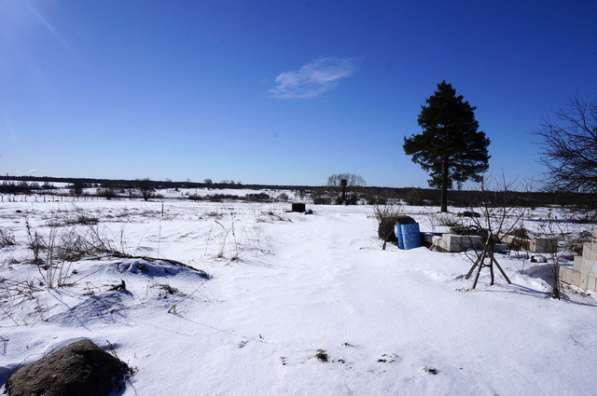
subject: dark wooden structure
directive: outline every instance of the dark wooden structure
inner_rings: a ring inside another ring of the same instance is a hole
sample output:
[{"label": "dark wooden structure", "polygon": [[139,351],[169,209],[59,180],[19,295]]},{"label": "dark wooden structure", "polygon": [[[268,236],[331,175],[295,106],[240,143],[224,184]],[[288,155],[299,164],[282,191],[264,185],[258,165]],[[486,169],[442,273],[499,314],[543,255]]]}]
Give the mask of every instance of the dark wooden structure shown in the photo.
[{"label": "dark wooden structure", "polygon": [[484,267],[488,267],[490,271],[490,285],[494,285],[495,278],[494,273],[494,265],[495,265],[509,285],[512,283],[498,262],[495,258],[495,246],[497,238],[493,234],[489,233],[485,242],[483,245],[483,250],[464,278],[469,279],[475,270],[477,269],[472,289],[475,289],[482,269]]}]

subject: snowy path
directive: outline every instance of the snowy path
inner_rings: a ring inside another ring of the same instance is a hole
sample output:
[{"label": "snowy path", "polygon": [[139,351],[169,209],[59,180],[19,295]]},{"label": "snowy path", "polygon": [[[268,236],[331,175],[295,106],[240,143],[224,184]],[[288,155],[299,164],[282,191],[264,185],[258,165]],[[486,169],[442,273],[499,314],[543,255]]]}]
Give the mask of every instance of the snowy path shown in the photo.
[{"label": "snowy path", "polygon": [[[593,320],[589,328],[577,329],[574,323],[596,313],[595,309],[546,299],[539,293],[535,296],[515,294],[498,287],[496,291],[462,292],[455,290],[468,286],[467,282],[452,279],[466,271],[468,265],[460,259],[424,250],[407,252],[381,251],[373,237],[375,222],[337,213],[271,226],[276,251],[266,267],[240,263],[226,268],[207,288],[217,288],[225,301],[222,306],[215,305],[208,321],[252,339],[242,349],[223,335],[227,347],[201,362],[210,369],[210,376],[196,374],[198,384],[209,384],[214,393],[255,394],[563,394],[590,394],[594,391],[593,364],[579,365],[578,361],[595,362],[597,337],[589,335],[584,343],[577,344],[569,334],[597,334],[597,321]],[[331,362],[322,364],[313,356],[320,347],[329,354]],[[425,367],[439,369],[437,376],[426,372]],[[553,377],[556,366],[563,377]],[[198,315],[206,315],[204,306]]]}]

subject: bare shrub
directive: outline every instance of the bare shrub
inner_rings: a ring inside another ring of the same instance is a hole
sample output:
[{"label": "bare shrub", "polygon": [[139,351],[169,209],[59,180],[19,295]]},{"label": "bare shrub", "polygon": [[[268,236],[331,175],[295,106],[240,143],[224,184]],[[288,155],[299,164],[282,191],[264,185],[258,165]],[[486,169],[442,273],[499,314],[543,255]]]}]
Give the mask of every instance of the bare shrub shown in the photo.
[{"label": "bare shrub", "polygon": [[517,257],[521,250],[527,250],[527,258],[528,256],[528,251],[530,248],[530,236],[528,231],[525,227],[521,225],[511,231],[509,235],[511,235],[511,240],[509,244],[510,249],[516,252]]},{"label": "bare shrub", "polygon": [[450,232],[457,235],[468,235],[472,236],[477,235],[482,235],[484,234],[477,226],[469,224],[458,223],[453,225],[450,228]]},{"label": "bare shrub", "polygon": [[16,245],[16,240],[14,234],[8,230],[0,229],[0,248],[3,248]]},{"label": "bare shrub", "polygon": [[374,215],[378,222],[378,237],[383,240],[383,245],[382,249],[385,250],[388,242],[392,242],[396,240],[394,229],[394,227],[397,221],[402,215],[402,207],[399,205],[384,204],[386,205],[378,205],[374,206]]},{"label": "bare shrub", "polygon": [[86,214],[82,213],[77,216],[77,217],[66,222],[67,225],[94,225],[98,223],[99,219],[96,217],[90,216]]},{"label": "bare shrub", "polygon": [[[467,251],[466,256],[473,264],[465,276],[468,280],[475,270],[477,270],[473,285],[473,289],[476,287],[479,277],[481,271],[484,267],[488,267],[490,271],[490,285],[494,285],[494,264],[507,282],[511,283],[509,278],[495,258],[495,254],[496,243],[500,242],[504,237],[512,232],[516,228],[526,212],[525,208],[518,208],[513,206],[512,197],[508,193],[510,185],[504,178],[497,186],[493,191],[481,190],[480,200],[474,203],[472,207],[481,207],[480,217],[473,217],[469,218],[470,226],[475,235],[481,235],[483,242],[481,248],[474,248],[472,257]],[[490,263],[485,263],[486,259]]]},{"label": "bare shrub", "polygon": [[94,225],[99,223],[99,217],[90,214],[86,212],[82,209],[75,206],[76,213],[73,215],[68,214],[68,212],[57,211],[54,216],[54,218],[47,225],[54,226],[62,226],[85,225]]},{"label": "bare shrub", "polygon": [[220,249],[217,256],[219,258],[225,258],[224,254],[229,234],[233,239],[234,246],[235,252],[231,258],[231,261],[238,260],[239,256],[239,250],[238,241],[236,236],[235,223],[235,216],[234,211],[230,213],[231,222],[229,227],[227,227],[219,221],[215,219],[215,223],[220,226],[223,232],[223,237],[221,242]]},{"label": "bare shrub", "polygon": [[[19,280],[13,280],[5,278],[0,278],[0,309],[2,312],[3,317],[6,317],[12,320],[17,325],[21,325],[13,317],[13,313],[16,308],[26,301],[35,299],[35,292],[42,290],[31,280],[27,280],[23,281]],[[38,312],[42,312],[41,308]]]},{"label": "bare shrub", "polygon": [[[34,248],[32,248],[34,256],[33,263],[35,265],[42,280],[42,285],[50,289],[66,286],[67,284],[66,279],[68,278],[70,271],[70,264],[67,264],[63,261],[56,261],[59,249],[57,249],[56,240],[58,232],[56,227],[52,227],[50,230],[49,236],[43,240],[44,248],[46,255],[45,261],[39,257],[39,251]],[[39,241],[41,237],[40,237],[36,230],[33,234]],[[34,242],[33,246],[37,246]]]},{"label": "bare shrub", "polygon": [[292,220],[272,211],[262,211],[258,214],[256,214],[256,222],[261,223],[266,223],[274,221],[287,222],[292,222]]},{"label": "bare shrub", "polygon": [[447,227],[450,233],[460,235],[479,235],[480,233],[479,228],[469,219],[481,217],[481,215],[476,212],[465,211],[461,213],[475,213],[478,215],[464,216],[459,213],[455,215],[448,213],[429,214],[431,224],[434,231],[437,226]]},{"label": "bare shrub", "polygon": [[523,226],[522,225],[512,230],[511,235],[517,238],[528,239],[529,239],[529,233],[527,229]]},{"label": "bare shrub", "polygon": [[223,214],[219,212],[215,211],[209,211],[211,212],[207,212],[206,215],[208,217],[216,218],[217,219],[221,219],[223,218]]},{"label": "bare shrub", "polygon": [[106,251],[103,245],[99,245],[92,240],[86,235],[81,234],[76,229],[72,228],[60,235],[60,244],[55,247],[56,253],[56,257],[65,261],[77,261],[86,256],[91,256]]},{"label": "bare shrub", "polygon": [[402,215],[402,205],[383,204],[385,205],[375,205],[373,209],[374,211],[374,215],[377,220],[381,222],[384,218],[397,217]]},{"label": "bare shrub", "polygon": [[42,261],[39,256],[41,251],[47,249],[47,244],[43,237],[36,231],[32,230],[30,223],[28,219],[26,219],[25,222],[28,240],[28,246],[31,250],[33,254],[33,263],[39,263]]},{"label": "bare shrub", "polygon": [[436,215],[437,223],[441,226],[445,226],[450,228],[460,226],[462,225],[462,220],[450,214],[445,213],[441,213],[441,214]]},{"label": "bare shrub", "polygon": [[154,186],[154,182],[149,179],[144,179],[138,182],[138,188],[141,195],[144,200],[147,201],[154,195],[155,188]]},{"label": "bare shrub", "polygon": [[107,188],[105,188],[97,189],[96,195],[99,197],[103,197],[107,199],[107,200],[111,200],[112,198],[116,197],[116,193],[114,189],[109,187]]},{"label": "bare shrub", "polygon": [[[74,227],[59,233],[59,228],[55,226],[51,227],[48,235],[45,239],[38,231],[32,229],[30,223],[26,220],[27,233],[29,240],[29,246],[33,254],[32,263],[36,266],[44,285],[50,289],[69,286],[68,279],[72,272],[71,269],[72,263],[87,257],[102,255],[117,257],[131,257],[124,252],[125,240],[124,235],[121,231],[121,250],[115,248],[113,241],[101,231],[98,225],[88,226],[85,231],[81,231]],[[39,256],[43,250],[46,254],[44,260]]]}]

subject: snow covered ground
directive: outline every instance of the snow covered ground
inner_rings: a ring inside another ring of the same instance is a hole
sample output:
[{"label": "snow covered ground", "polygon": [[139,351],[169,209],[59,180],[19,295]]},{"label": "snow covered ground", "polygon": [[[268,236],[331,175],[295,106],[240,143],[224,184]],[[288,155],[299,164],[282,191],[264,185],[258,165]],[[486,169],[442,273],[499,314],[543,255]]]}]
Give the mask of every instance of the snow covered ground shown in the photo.
[{"label": "snow covered ground", "polygon": [[[254,204],[175,201],[157,202],[100,200],[75,202],[4,202],[0,208],[0,228],[13,232],[18,245],[0,249],[0,293],[3,297],[0,320],[0,378],[4,379],[15,365],[32,360],[73,338],[89,337],[100,345],[112,344],[118,356],[137,370],[124,395],[368,395],[395,394],[418,395],[595,395],[597,391],[597,310],[591,297],[569,293],[569,300],[550,299],[545,265],[502,255],[498,258],[514,282],[507,286],[498,274],[496,286],[488,286],[488,274],[483,273],[477,290],[470,291],[471,281],[463,278],[470,265],[463,255],[433,252],[423,248],[403,252],[391,247],[384,252],[376,235],[377,224],[371,207],[312,206],[314,215],[287,213],[288,204]],[[26,222],[47,240],[66,241],[68,234],[99,235],[116,250],[132,255],[175,260],[193,268],[166,261],[99,256],[63,265],[63,287],[49,289],[40,284],[45,271],[30,262],[33,254],[27,246]],[[405,207],[428,230],[428,208]],[[15,292],[15,284],[29,291]],[[124,280],[126,291],[117,288]]]}]

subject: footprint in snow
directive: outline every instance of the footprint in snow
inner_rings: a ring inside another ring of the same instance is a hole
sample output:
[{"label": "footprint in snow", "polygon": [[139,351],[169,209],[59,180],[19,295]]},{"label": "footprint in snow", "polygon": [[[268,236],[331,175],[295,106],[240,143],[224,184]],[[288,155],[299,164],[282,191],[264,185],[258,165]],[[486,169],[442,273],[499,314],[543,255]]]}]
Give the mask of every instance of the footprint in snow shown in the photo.
[{"label": "footprint in snow", "polygon": [[244,340],[238,343],[238,348],[241,349],[245,347],[249,342],[248,340]]}]

